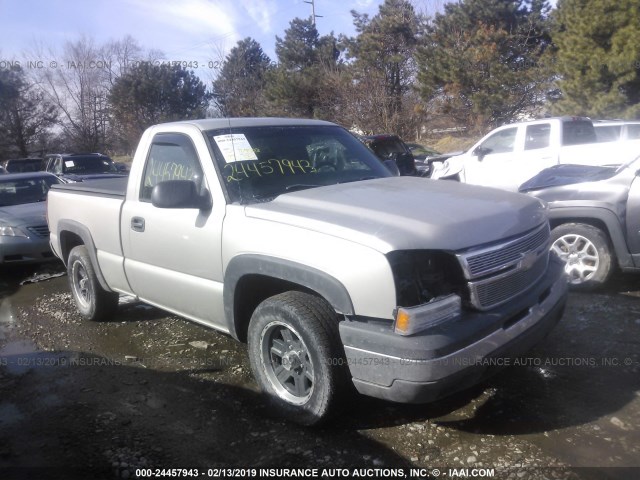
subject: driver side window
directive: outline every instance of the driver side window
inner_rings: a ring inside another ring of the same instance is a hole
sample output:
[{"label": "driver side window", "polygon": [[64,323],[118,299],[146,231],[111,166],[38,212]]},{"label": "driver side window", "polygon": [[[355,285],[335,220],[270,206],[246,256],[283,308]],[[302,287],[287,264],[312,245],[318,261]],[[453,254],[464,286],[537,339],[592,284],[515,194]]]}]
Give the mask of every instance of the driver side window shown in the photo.
[{"label": "driver side window", "polygon": [[195,148],[190,140],[186,135],[161,133],[154,137],[147,159],[140,192],[140,201],[150,202],[153,187],[159,183],[172,180],[190,180],[195,182],[198,192],[203,188],[203,172]]},{"label": "driver side window", "polygon": [[499,131],[489,137],[481,144],[481,148],[485,151],[485,154],[506,153],[513,152],[514,150],[517,131],[517,127],[510,128]]}]

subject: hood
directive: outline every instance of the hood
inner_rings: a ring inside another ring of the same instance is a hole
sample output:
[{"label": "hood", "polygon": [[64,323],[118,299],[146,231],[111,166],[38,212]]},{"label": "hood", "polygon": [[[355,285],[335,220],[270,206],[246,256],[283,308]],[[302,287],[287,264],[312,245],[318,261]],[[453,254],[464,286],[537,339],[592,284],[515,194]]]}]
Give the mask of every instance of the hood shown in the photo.
[{"label": "hood", "polygon": [[278,222],[339,237],[374,248],[382,253],[407,249],[432,249],[457,251],[518,235],[539,225],[546,219],[546,207],[538,200],[522,195],[489,188],[413,177],[391,177],[316,188],[281,195],[270,202],[245,206],[245,212],[248,217]]},{"label": "hood", "polygon": [[565,164],[552,166],[544,170],[521,185],[518,191],[523,192],[558,186],[571,185],[586,182],[591,182],[609,179],[618,173],[617,167],[596,166]]},{"label": "hood", "polygon": [[81,182],[87,180],[99,179],[112,178],[118,178],[128,175],[123,173],[96,173],[92,174],[63,174],[59,176],[63,181],[68,182]]},{"label": "hood", "polygon": [[464,168],[467,157],[464,152],[459,154],[453,154],[446,156],[442,159],[436,159],[432,160],[433,167],[433,171],[430,178],[437,179],[442,179],[460,174]]},{"label": "hood", "polygon": [[12,226],[35,225],[41,225],[46,224],[46,202],[38,202],[4,207],[0,207],[0,224]]}]

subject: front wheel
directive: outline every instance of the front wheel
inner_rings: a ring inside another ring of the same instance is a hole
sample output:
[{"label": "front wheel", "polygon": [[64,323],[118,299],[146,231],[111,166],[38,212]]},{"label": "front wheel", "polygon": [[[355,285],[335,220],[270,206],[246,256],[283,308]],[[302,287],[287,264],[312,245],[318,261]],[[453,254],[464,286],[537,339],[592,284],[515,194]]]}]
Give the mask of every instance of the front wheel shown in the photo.
[{"label": "front wheel", "polygon": [[350,390],[350,380],[338,331],[338,320],[335,312],[329,304],[321,298],[310,294],[292,291],[274,296],[262,302],[252,315],[248,333],[248,346],[250,362],[255,377],[262,390],[269,398],[271,404],[280,415],[302,425],[314,425],[325,421],[338,411],[341,405],[340,398]]},{"label": "front wheel", "polygon": [[69,255],[67,265],[67,270],[70,287],[73,296],[78,310],[83,318],[94,321],[98,321],[106,319],[113,315],[117,309],[119,296],[117,293],[108,291],[102,288],[97,277],[86,247],[87,246],[81,245],[73,248]]},{"label": "front wheel", "polygon": [[588,224],[571,223],[558,226],[552,232],[552,249],[565,263],[565,271],[573,288],[587,290],[599,287],[605,283],[611,275],[613,268],[612,254],[607,236],[600,229]]}]

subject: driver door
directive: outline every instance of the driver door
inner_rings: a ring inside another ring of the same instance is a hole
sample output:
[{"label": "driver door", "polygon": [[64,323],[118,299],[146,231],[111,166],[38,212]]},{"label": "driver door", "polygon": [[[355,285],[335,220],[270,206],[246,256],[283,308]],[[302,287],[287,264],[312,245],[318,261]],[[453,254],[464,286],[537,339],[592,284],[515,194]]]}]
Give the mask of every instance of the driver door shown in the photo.
[{"label": "driver door", "polygon": [[214,199],[212,210],[192,208],[158,208],[151,203],[151,193],[154,186],[161,182],[169,180],[193,180],[201,194],[209,191],[200,159],[209,157],[204,140],[198,148],[188,135],[177,133],[159,133],[154,136],[149,152],[140,184],[137,188],[134,199],[128,197],[123,207],[121,222],[126,275],[131,289],[138,297],[146,302],[220,329],[226,330],[222,300],[222,286],[221,235],[225,204]]},{"label": "driver door", "polygon": [[466,183],[489,186],[511,190],[516,190],[520,184],[517,179],[517,171],[519,167],[517,148],[519,131],[518,127],[509,127],[497,131],[485,139],[472,153],[472,157],[465,168]]}]

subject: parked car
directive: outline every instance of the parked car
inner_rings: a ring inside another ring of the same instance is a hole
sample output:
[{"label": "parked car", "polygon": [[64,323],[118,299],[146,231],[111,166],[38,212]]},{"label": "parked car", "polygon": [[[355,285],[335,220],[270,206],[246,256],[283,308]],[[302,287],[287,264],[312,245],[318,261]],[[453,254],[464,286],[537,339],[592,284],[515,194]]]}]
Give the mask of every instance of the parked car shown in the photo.
[{"label": "parked car", "polygon": [[416,160],[423,161],[430,157],[438,156],[441,154],[435,150],[416,143],[405,142],[405,144],[409,149],[413,155]]},{"label": "parked car", "polygon": [[0,176],[0,265],[40,262],[50,260],[55,260],[49,245],[49,231],[46,219],[46,199],[50,186],[61,182],[53,175],[43,172],[8,174]]},{"label": "parked car", "polygon": [[640,149],[640,140],[633,140],[616,144],[598,143],[594,127],[590,119],[583,117],[558,117],[506,125],[492,131],[478,142],[468,151],[461,155],[453,156],[440,164],[435,164],[431,179],[456,179],[462,182],[517,191],[519,186],[545,169],[557,164],[609,165],[625,163],[636,157]]},{"label": "parked car", "polygon": [[11,159],[3,161],[0,165],[4,168],[7,173],[17,173],[32,172],[41,171],[44,169],[43,160],[42,158],[21,158],[17,159]]},{"label": "parked car", "polygon": [[306,426],[328,419],[350,401],[346,399],[353,388],[362,394],[405,403],[426,403],[475,384],[494,371],[488,359],[521,354],[546,336],[562,315],[568,292],[560,261],[548,251],[549,227],[544,203],[524,195],[449,182],[391,175],[373,153],[341,126],[318,120],[263,118],[222,119],[180,121],[151,127],[141,136],[129,177],[53,186],[47,201],[52,248],[67,267],[70,289],[80,315],[89,320],[110,318],[117,309],[120,292],[221,331],[247,344],[253,374],[275,411]]},{"label": "parked car", "polygon": [[88,153],[86,154],[50,154],[45,156],[45,170],[57,176],[64,183],[81,182],[86,180],[126,176],[128,172],[119,169],[109,156],[98,153]]},{"label": "parked car", "polygon": [[521,186],[520,190],[548,202],[552,232],[552,248],[565,263],[565,270],[573,287],[589,289],[603,285],[617,266],[624,271],[640,273],[640,181],[638,177],[640,157],[619,167],[610,166],[558,165],[545,170]]},{"label": "parked car", "polygon": [[366,145],[373,150],[377,157],[384,161],[392,159],[395,163],[401,176],[414,176],[418,175],[415,159],[408,146],[402,140],[398,135],[381,134],[380,135],[364,136],[363,140]]},{"label": "parked car", "polygon": [[615,142],[640,139],[640,121],[607,120],[598,120],[593,122],[595,131],[597,136],[598,142]]}]

